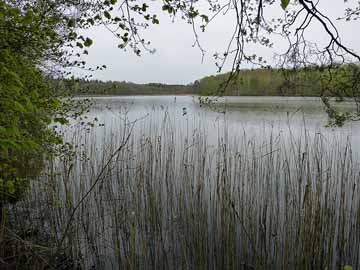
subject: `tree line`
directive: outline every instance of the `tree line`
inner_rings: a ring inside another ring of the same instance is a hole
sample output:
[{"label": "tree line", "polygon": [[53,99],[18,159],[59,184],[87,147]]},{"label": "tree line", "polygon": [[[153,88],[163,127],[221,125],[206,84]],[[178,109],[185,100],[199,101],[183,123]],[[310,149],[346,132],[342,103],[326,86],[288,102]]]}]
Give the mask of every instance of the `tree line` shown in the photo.
[{"label": "tree line", "polygon": [[187,85],[174,85],[158,83],[136,84],[136,83],[121,81],[108,81],[81,79],[72,79],[62,80],[57,82],[58,89],[71,95],[176,95],[187,94],[205,96],[216,96],[220,95],[235,96],[301,96],[318,97],[322,96],[337,97],[339,101],[347,97],[352,98],[359,95],[359,86],[353,83],[360,71],[360,67],[356,64],[346,65],[332,66],[330,70],[326,67],[315,66],[310,68],[294,69],[259,68],[257,69],[244,69],[239,72],[236,77],[232,77],[229,83],[228,80],[231,74],[227,73],[207,76]]}]

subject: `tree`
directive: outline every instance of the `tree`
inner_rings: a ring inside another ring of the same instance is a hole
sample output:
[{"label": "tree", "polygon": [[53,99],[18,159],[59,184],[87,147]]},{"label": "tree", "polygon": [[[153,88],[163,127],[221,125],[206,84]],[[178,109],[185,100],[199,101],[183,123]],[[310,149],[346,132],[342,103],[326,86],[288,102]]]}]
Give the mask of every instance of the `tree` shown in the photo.
[{"label": "tree", "polygon": [[[79,108],[69,108],[69,104],[64,103],[52,87],[47,79],[61,76],[68,72],[63,68],[72,67],[84,68],[85,63],[78,60],[80,54],[74,50],[75,47],[84,48],[91,46],[92,40],[77,34],[75,30],[77,19],[81,18],[81,27],[87,27],[89,22],[84,22],[84,17],[95,14],[97,9],[101,10],[102,6],[98,3],[73,3],[73,1],[54,1],[48,0],[30,1],[11,0],[7,1],[0,1],[0,160],[0,208],[7,203],[16,202],[27,187],[28,179],[37,175],[41,170],[43,162],[47,155],[51,154],[55,146],[61,143],[60,137],[49,126],[50,122],[67,123],[67,116],[79,114],[74,112]],[[75,17],[77,13],[81,17]]]},{"label": "tree", "polygon": [[[29,178],[36,175],[40,172],[44,158],[53,151],[55,146],[61,142],[60,137],[49,126],[50,122],[66,123],[68,116],[78,116],[73,102],[65,104],[48,79],[57,78],[71,73],[66,68],[79,68],[93,70],[87,67],[85,62],[81,60],[81,56],[88,53],[86,49],[92,45],[93,41],[89,38],[79,34],[80,29],[86,29],[94,25],[103,24],[111,31],[109,27],[116,24],[124,31],[124,35],[116,34],[122,41],[123,45],[130,44],[138,54],[135,25],[130,18],[122,17],[114,17],[110,14],[116,4],[116,0],[106,1],[36,0],[0,0],[0,7],[0,176],[0,209],[3,204],[17,201],[26,188]],[[156,16],[152,16],[152,22],[157,23]],[[104,69],[104,65],[96,69]],[[133,34],[129,36],[130,29]]]},{"label": "tree", "polygon": [[22,11],[0,1],[0,125],[0,206],[5,203],[17,201],[27,185],[27,178],[35,175],[40,170],[42,162],[41,156],[46,149],[50,150],[51,144],[58,142],[58,138],[48,127],[51,120],[51,116],[59,107],[59,102],[52,94],[43,79],[43,75],[37,66],[39,60],[45,52],[51,51],[56,40],[56,35],[51,28],[56,21],[42,18],[27,8]]}]

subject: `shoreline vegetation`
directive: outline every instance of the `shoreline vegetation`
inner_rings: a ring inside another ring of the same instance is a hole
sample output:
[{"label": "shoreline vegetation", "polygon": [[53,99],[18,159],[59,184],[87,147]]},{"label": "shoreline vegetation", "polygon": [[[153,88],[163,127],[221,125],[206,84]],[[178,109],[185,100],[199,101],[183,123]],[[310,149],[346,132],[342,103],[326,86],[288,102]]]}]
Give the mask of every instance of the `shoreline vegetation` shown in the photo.
[{"label": "shoreline vegetation", "polygon": [[[186,85],[174,84],[153,83],[139,84],[131,82],[121,81],[107,81],[83,79],[70,79],[55,81],[57,91],[64,92],[77,96],[89,95],[96,96],[116,96],[145,95],[188,95],[211,96],[257,96],[318,97],[322,96],[337,97],[341,102],[347,97],[353,97],[358,93],[355,93],[350,84],[353,76],[359,72],[359,65],[353,64],[351,65],[343,65],[336,68],[329,69],[320,67],[306,68],[297,70],[283,69],[269,69],[265,68],[253,69],[243,69],[235,76],[228,73],[207,76]],[[333,83],[328,83],[330,77],[334,77]]]}]

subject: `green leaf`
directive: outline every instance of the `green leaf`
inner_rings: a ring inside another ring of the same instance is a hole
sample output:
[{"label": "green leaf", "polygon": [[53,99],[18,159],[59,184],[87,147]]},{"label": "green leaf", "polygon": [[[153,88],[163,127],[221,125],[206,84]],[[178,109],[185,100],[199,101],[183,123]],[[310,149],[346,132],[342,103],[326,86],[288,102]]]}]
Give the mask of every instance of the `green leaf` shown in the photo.
[{"label": "green leaf", "polygon": [[85,42],[84,43],[85,48],[86,47],[90,47],[93,43],[93,42],[90,38],[86,38]]},{"label": "green leaf", "polygon": [[68,120],[66,118],[58,117],[54,119],[54,122],[60,123],[60,124],[64,125],[68,123]]},{"label": "green leaf", "polygon": [[146,12],[146,11],[148,7],[148,5],[144,3],[142,6],[141,10],[144,12]]},{"label": "green leaf", "polygon": [[90,18],[87,20],[89,24],[90,23],[92,25],[94,25],[95,24],[94,19]]},{"label": "green leaf", "polygon": [[13,181],[7,181],[6,183],[6,187],[8,191],[10,194],[14,194],[16,190],[15,187],[15,186]]},{"label": "green leaf", "polygon": [[281,0],[281,7],[285,10],[289,4],[290,0]]},{"label": "green leaf", "polygon": [[68,23],[67,24],[68,27],[71,28],[75,27],[75,19],[69,19]]},{"label": "green leaf", "polygon": [[111,15],[108,11],[104,11],[104,15],[107,19],[111,19]]},{"label": "green leaf", "polygon": [[205,22],[206,23],[210,22],[209,21],[209,20],[208,16],[203,14],[202,16],[201,14],[201,17]]},{"label": "green leaf", "polygon": [[353,267],[349,265],[345,265],[343,268],[343,270],[353,270]]},{"label": "green leaf", "polygon": [[155,15],[154,15],[152,19],[152,23],[155,24],[159,24],[159,20],[157,19]]}]

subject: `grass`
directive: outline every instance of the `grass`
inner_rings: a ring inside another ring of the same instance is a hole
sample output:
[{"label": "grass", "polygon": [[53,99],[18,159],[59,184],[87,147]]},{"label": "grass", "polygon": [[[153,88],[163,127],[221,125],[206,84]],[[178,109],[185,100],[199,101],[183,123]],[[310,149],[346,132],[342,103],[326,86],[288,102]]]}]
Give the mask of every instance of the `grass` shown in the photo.
[{"label": "grass", "polygon": [[27,197],[13,209],[13,223],[37,230],[48,237],[48,242],[53,243],[51,251],[65,255],[73,263],[85,269],[198,269],[300,269],[340,269],[347,264],[356,269],[360,268],[360,206],[359,165],[349,141],[327,139],[321,134],[312,134],[304,128],[302,135],[293,135],[290,128],[288,137],[274,131],[262,136],[248,136],[246,131],[239,135],[230,134],[226,126],[218,128],[215,142],[209,136],[210,132],[199,122],[196,128],[181,129],[165,111],[162,123],[149,119],[136,124],[136,129],[128,120],[118,121],[116,134],[94,129],[89,134],[77,129],[69,138],[76,147],[68,149],[68,153],[50,163],[41,178],[33,182]]}]

